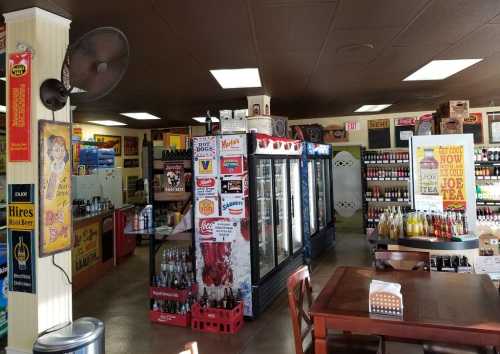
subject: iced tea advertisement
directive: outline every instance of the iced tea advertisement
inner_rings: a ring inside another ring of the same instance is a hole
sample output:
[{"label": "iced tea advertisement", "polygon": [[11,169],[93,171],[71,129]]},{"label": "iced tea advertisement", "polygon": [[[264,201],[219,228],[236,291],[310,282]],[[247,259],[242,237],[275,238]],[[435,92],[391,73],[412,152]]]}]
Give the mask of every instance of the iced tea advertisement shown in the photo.
[{"label": "iced tea advertisement", "polygon": [[421,146],[416,148],[416,166],[415,183],[417,195],[441,196],[443,200],[443,209],[464,210],[466,207],[466,181],[464,163],[464,147],[461,145],[446,145],[444,146]]},{"label": "iced tea advertisement", "polygon": [[71,160],[70,156],[71,140],[70,125],[67,123],[39,120],[40,165],[39,169],[40,177],[40,240],[39,248],[41,257],[67,250],[72,247],[72,210],[71,187]]}]

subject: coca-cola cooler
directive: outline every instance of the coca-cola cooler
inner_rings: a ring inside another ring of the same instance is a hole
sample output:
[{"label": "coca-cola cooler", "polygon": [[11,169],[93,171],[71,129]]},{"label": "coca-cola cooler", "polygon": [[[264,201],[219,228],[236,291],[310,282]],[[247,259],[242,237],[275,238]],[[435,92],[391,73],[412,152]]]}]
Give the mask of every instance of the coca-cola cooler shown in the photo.
[{"label": "coca-cola cooler", "polygon": [[129,236],[124,233],[126,226],[132,219],[134,210],[134,206],[131,205],[115,210],[115,236],[116,263],[118,264],[127,258],[126,257],[133,254],[136,246],[136,238],[133,236]]},{"label": "coca-cola cooler", "polygon": [[195,195],[194,209],[197,280],[201,292],[205,287],[209,291],[226,286],[241,290],[245,316],[256,317],[285,289],[288,276],[303,264],[303,232],[302,227],[300,169],[302,146],[300,141],[253,133],[199,137],[193,138],[193,156]]}]

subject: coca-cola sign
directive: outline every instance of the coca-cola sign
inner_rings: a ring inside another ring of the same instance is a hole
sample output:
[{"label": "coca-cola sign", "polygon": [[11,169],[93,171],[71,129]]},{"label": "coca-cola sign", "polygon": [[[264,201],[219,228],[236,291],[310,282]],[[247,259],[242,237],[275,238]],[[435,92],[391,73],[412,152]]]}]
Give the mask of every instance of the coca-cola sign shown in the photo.
[{"label": "coca-cola sign", "polygon": [[203,236],[212,236],[213,232],[213,228],[214,224],[217,219],[213,218],[206,218],[204,219],[200,219],[199,222],[199,234]]},{"label": "coca-cola sign", "polygon": [[215,187],[216,182],[215,179],[216,178],[197,178],[196,183],[197,187],[200,188],[204,188]]}]

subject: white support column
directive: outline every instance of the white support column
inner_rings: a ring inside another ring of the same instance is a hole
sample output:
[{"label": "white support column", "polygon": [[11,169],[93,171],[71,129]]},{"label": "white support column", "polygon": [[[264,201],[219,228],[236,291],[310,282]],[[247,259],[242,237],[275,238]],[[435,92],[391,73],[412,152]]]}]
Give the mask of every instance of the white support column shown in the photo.
[{"label": "white support column", "polygon": [[[7,162],[7,184],[18,183],[29,183],[35,185],[35,211],[39,208],[38,158],[39,154],[38,131],[38,119],[52,119],[52,113],[43,106],[39,98],[39,87],[46,78],[60,78],[61,67],[69,40],[69,32],[70,20],[38,8],[30,8],[23,10],[4,14],[7,36],[6,40],[7,62],[10,53],[19,52],[18,43],[27,44],[33,51],[31,90],[31,162]],[[35,231],[36,265],[36,295],[18,292],[10,292],[8,300],[8,341],[7,354],[31,353],[33,344],[39,333],[57,324],[72,320],[72,290],[63,273],[53,265],[51,257],[39,258],[38,253],[39,232],[37,219]],[[65,269],[71,279],[71,250],[55,255],[56,263]],[[70,121],[70,108],[69,100],[64,109],[57,112],[55,116],[57,121]],[[9,110],[8,101],[7,97],[7,110]],[[7,135],[9,130],[7,123]]]}]

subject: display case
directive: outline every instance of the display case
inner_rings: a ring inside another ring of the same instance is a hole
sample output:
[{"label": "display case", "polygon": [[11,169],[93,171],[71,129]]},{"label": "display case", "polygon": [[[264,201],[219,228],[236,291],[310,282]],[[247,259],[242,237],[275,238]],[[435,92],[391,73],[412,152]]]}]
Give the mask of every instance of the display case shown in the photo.
[{"label": "display case", "polygon": [[318,256],[325,250],[333,246],[335,242],[335,237],[332,178],[332,148],[330,145],[305,142],[301,162],[303,179],[302,186],[303,197],[302,204],[302,213],[304,220],[304,242],[305,252],[304,256],[307,262]]}]

